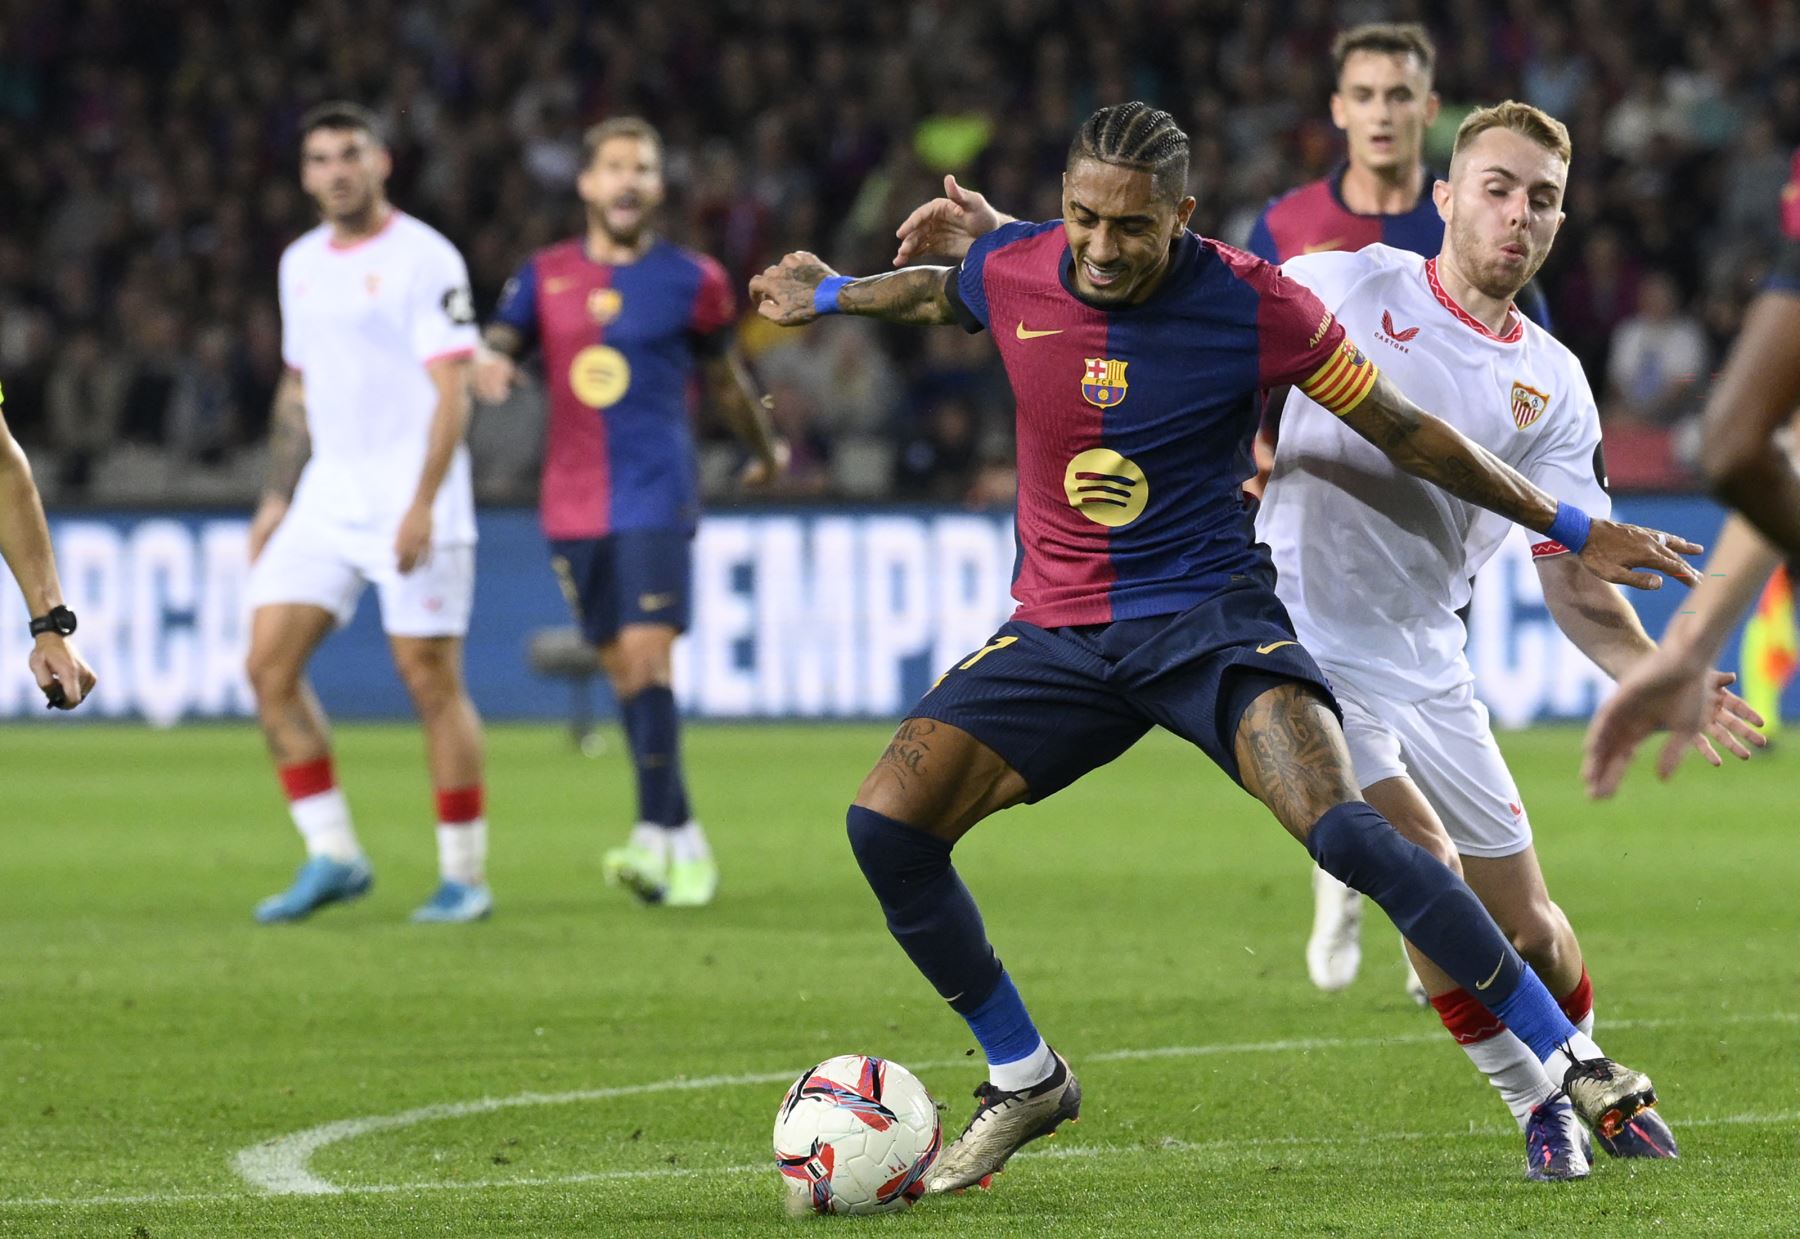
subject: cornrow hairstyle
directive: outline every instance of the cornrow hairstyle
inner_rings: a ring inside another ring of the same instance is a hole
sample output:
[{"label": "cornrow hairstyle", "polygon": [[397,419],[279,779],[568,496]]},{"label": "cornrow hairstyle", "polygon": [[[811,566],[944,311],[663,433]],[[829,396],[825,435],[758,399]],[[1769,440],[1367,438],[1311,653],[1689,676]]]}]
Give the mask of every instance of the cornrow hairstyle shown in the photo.
[{"label": "cornrow hairstyle", "polygon": [[1068,163],[1083,158],[1149,172],[1158,195],[1178,200],[1186,191],[1189,165],[1189,137],[1166,111],[1155,109],[1140,100],[1098,109],[1083,123],[1069,149]]}]

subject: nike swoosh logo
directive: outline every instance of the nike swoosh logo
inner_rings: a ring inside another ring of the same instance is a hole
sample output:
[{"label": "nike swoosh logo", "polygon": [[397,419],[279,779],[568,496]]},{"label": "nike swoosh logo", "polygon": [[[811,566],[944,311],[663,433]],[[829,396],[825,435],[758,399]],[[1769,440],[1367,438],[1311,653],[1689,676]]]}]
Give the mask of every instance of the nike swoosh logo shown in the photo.
[{"label": "nike swoosh logo", "polygon": [[641,595],[638,601],[639,609],[645,611],[654,611],[663,609],[673,604],[676,596],[672,593],[647,593]]},{"label": "nike swoosh logo", "polygon": [[1015,335],[1018,340],[1025,341],[1041,337],[1062,334],[1065,329],[1050,329],[1038,330],[1028,329],[1021,320],[1017,325]]},{"label": "nike swoosh logo", "polygon": [[1339,237],[1320,243],[1303,246],[1303,254],[1311,254],[1341,249],[1343,242],[1343,238]]},{"label": "nike swoosh logo", "polygon": [[1283,640],[1268,644],[1256,647],[1256,653],[1260,655],[1265,655],[1284,646],[1295,645],[1298,643],[1291,640]]},{"label": "nike swoosh logo", "polygon": [[1477,983],[1476,988],[1483,991],[1490,987],[1497,978],[1504,966],[1505,962],[1505,955],[1503,954],[1493,973],[1483,982]]}]

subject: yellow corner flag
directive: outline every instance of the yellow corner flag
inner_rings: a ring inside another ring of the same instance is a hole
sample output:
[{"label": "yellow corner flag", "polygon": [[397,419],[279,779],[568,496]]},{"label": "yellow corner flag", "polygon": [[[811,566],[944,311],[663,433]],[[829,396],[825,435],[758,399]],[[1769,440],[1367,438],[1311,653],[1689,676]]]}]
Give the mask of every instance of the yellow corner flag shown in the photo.
[{"label": "yellow corner flag", "polygon": [[1744,633],[1740,650],[1739,691],[1746,701],[1768,720],[1767,735],[1777,731],[1780,723],[1780,701],[1784,690],[1800,663],[1800,639],[1796,632],[1793,587],[1787,570],[1784,566],[1776,569],[1764,590]]}]

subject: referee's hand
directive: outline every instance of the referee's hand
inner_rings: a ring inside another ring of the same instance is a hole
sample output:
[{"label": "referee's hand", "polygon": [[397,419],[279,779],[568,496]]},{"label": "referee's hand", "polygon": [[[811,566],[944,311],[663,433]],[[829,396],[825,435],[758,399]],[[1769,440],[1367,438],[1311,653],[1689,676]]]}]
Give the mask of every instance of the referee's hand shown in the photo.
[{"label": "referee's hand", "polygon": [[97,677],[66,637],[56,633],[47,633],[38,637],[33,651],[29,658],[29,665],[36,681],[46,697],[47,708],[73,709],[85,699],[97,682]]}]

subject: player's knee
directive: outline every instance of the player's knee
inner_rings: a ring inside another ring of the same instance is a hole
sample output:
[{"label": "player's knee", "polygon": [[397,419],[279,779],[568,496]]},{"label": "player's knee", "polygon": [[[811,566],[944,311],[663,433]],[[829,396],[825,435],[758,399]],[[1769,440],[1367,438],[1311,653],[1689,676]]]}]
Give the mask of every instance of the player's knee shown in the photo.
[{"label": "player's knee", "polygon": [[280,699],[297,691],[300,680],[300,669],[291,658],[285,656],[277,649],[253,646],[245,661],[245,672],[257,701],[264,702]]},{"label": "player's knee", "polygon": [[1539,971],[1555,970],[1569,944],[1566,923],[1553,906],[1546,902],[1530,908],[1525,915],[1506,927],[1510,938],[1516,950]]},{"label": "player's knee", "polygon": [[950,868],[951,844],[927,831],[919,829],[859,803],[851,806],[846,815],[847,834],[852,851],[863,874],[884,904],[903,897],[905,893],[942,875]]},{"label": "player's knee", "polygon": [[401,678],[416,709],[421,716],[431,716],[455,705],[461,694],[460,678],[454,664],[434,654],[420,654],[401,659],[398,667]]}]

